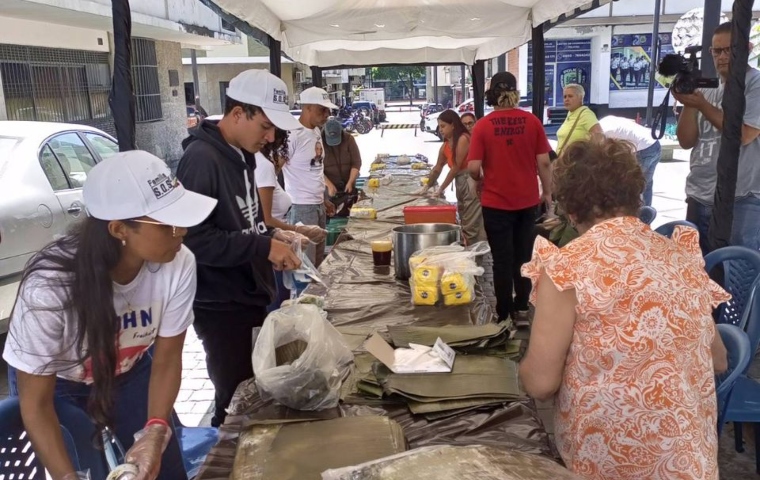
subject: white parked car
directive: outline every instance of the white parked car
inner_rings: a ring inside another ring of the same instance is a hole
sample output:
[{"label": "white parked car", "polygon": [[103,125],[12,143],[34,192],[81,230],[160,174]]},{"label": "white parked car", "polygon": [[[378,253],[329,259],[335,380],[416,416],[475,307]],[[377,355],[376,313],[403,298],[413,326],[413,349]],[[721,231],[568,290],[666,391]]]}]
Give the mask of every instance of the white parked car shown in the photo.
[{"label": "white parked car", "polygon": [[23,269],[30,257],[57,237],[63,235],[71,224],[85,215],[81,188],[91,168],[100,161],[118,152],[118,145],[115,139],[103,131],[88,126],[60,123],[0,121],[0,192],[0,260],[0,334],[5,332]]}]

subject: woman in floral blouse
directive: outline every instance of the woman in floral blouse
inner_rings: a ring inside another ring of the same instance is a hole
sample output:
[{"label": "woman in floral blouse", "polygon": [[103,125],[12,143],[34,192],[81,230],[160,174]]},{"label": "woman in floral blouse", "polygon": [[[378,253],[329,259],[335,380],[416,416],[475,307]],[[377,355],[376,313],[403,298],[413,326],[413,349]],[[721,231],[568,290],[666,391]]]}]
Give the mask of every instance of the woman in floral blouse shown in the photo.
[{"label": "woman in floral blouse", "polygon": [[726,351],[710,317],[713,308],[730,297],[705,274],[696,230],[678,227],[671,240],[654,232],[636,218],[645,181],[629,143],[608,139],[595,139],[571,144],[554,165],[555,191],[559,202],[582,235],[560,250],[540,236],[536,241],[532,261],[523,267],[523,274],[534,282],[532,301],[536,308],[528,352],[520,367],[520,377],[526,391],[535,398],[548,399],[557,393],[555,427],[558,448],[565,463],[573,472],[588,479],[718,479],[716,419],[715,371],[726,370]]}]

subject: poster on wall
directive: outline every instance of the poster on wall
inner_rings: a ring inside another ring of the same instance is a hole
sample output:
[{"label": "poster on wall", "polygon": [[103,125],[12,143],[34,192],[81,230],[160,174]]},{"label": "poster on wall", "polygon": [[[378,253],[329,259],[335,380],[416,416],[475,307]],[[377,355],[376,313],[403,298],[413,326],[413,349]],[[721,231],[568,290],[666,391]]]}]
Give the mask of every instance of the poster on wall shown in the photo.
[{"label": "poster on wall", "polygon": [[[635,90],[647,90],[651,75],[656,73],[656,65],[652,65],[652,34],[623,34],[612,36],[610,71],[610,91]],[[660,46],[660,58],[674,51],[670,33],[659,34]],[[655,81],[655,88],[665,88],[661,82]]]},{"label": "poster on wall", "polygon": [[[553,107],[563,105],[563,89],[565,85],[573,83],[580,83],[588,93],[590,89],[591,69],[591,39],[567,39],[565,40],[550,40],[545,42],[545,56],[546,60],[545,71],[545,90],[546,106]],[[528,97],[532,95],[533,82],[532,45],[528,45]],[[585,103],[589,103],[590,95],[585,96]]]}]

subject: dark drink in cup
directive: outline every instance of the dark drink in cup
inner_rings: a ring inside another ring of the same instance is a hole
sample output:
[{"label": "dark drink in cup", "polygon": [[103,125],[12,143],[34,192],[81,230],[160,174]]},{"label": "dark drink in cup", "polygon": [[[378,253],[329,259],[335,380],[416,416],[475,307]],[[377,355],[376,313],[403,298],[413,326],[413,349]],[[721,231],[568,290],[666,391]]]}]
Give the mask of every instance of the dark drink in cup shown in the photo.
[{"label": "dark drink in cup", "polygon": [[371,242],[371,247],[373,255],[373,261],[375,266],[390,266],[392,253],[392,242],[389,240],[377,240]]}]

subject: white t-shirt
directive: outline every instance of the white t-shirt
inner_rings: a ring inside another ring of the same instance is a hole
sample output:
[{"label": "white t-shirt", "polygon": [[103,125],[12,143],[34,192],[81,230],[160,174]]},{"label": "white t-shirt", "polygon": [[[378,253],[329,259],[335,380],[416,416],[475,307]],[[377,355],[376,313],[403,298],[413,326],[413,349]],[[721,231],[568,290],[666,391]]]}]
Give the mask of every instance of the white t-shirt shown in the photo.
[{"label": "white t-shirt", "polygon": [[278,181],[275,169],[274,164],[260,153],[256,153],[256,165],[255,174],[256,184],[258,188],[273,187],[272,211],[271,216],[287,223],[287,214],[291,207],[292,201],[289,195],[281,186]]},{"label": "white t-shirt", "polygon": [[[114,284],[114,306],[120,325],[118,341],[117,375],[129,371],[153,343],[156,336],[171,337],[181,334],[192,324],[194,317],[192,308],[196,290],[196,270],[195,257],[187,247],[183,246],[172,262],[164,264],[145,263],[135,279],[127,285]],[[4,361],[17,369],[30,374],[47,375],[55,374],[59,377],[76,382],[92,383],[91,363],[87,360],[83,365],[76,365],[76,355],[77,320],[60,309],[66,301],[66,293],[57,285],[60,273],[56,272],[36,272],[25,281],[20,292],[10,323],[10,329],[3,354]]]},{"label": "white t-shirt", "polygon": [[638,124],[633,120],[621,117],[613,116],[607,116],[599,120],[599,124],[604,133],[607,137],[630,142],[634,144],[637,152],[645,149],[654,145],[658,141],[652,138],[651,129]]},{"label": "white t-shirt", "polygon": [[300,205],[318,205],[324,203],[325,182],[324,177],[324,149],[322,143],[320,128],[309,129],[304,128],[298,130],[290,131],[288,142],[289,160],[283,168],[285,183],[285,189],[292,199],[293,204]]}]

